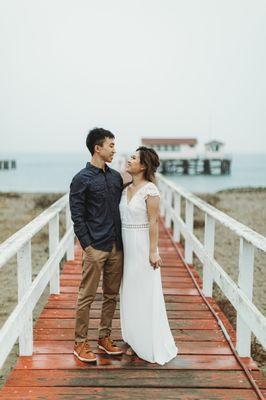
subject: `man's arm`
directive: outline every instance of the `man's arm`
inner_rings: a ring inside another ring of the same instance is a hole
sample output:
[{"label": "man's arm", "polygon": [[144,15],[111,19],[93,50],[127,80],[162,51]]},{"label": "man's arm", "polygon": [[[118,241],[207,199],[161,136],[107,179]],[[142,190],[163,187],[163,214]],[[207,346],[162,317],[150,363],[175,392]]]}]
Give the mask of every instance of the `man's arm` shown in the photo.
[{"label": "man's arm", "polygon": [[70,193],[69,198],[71,214],[71,217],[74,224],[74,231],[80,242],[80,243],[84,250],[90,243],[90,237],[87,228],[85,220],[86,212],[86,189],[87,187],[80,176],[73,177],[70,187]]}]

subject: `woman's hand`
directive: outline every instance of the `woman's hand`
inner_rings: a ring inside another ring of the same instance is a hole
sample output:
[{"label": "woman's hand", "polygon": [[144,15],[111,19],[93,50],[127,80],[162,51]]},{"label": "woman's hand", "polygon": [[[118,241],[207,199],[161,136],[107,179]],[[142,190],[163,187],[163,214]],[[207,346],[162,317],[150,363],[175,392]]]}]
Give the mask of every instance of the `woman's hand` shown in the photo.
[{"label": "woman's hand", "polygon": [[160,257],[158,253],[150,253],[150,263],[153,268],[156,269],[160,267],[161,267],[162,263],[161,257]]}]

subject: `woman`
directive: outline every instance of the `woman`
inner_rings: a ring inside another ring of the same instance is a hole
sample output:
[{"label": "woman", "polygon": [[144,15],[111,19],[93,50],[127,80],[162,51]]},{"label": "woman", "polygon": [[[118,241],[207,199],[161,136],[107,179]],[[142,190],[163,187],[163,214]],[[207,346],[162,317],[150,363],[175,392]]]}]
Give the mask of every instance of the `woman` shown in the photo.
[{"label": "woman", "polygon": [[157,154],[153,149],[142,146],[138,148],[128,161],[126,170],[132,177],[132,182],[126,186],[123,192],[120,204],[120,209],[122,224],[122,235],[124,251],[124,270],[120,293],[120,312],[122,335],[124,341],[130,346],[126,353],[131,356],[135,353],[141,358],[152,363],[164,364],[176,356],[177,350],[169,325],[166,312],[161,282],[160,267],[162,262],[158,252],[158,226],[159,204],[159,192],[155,184],[155,172],[159,165],[159,159]]}]

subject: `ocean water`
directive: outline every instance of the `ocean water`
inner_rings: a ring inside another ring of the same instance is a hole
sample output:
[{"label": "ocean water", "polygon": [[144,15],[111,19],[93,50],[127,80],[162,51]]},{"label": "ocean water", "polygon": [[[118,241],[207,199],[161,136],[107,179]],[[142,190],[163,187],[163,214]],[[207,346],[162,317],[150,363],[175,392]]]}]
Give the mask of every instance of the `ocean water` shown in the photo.
[{"label": "ocean water", "polygon": [[[17,162],[17,169],[13,170],[0,170],[0,191],[31,192],[64,192],[68,191],[69,185],[73,176],[86,165],[88,155],[86,152],[83,154],[7,154],[0,155],[0,159],[15,159]],[[204,192],[214,192],[218,190],[239,187],[266,187],[266,154],[234,154],[232,157],[231,174],[223,176],[181,176],[169,175],[166,177],[193,192],[199,193]]]}]

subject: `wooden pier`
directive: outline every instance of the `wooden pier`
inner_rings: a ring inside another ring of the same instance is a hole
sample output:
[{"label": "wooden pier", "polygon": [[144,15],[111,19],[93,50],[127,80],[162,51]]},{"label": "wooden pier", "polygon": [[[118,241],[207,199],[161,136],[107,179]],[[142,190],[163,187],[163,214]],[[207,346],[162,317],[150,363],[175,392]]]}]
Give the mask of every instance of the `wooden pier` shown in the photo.
[{"label": "wooden pier", "polygon": [[[98,291],[97,298],[92,307],[89,337],[97,354],[97,363],[91,365],[78,361],[72,353],[73,346],[75,309],[78,287],[81,277],[81,264],[82,252],[79,246],[75,246],[75,260],[66,262],[60,277],[61,291],[60,295],[51,295],[41,315],[34,328],[34,341],[33,356],[20,357],[5,386],[0,392],[1,399],[20,399],[119,399],[203,399],[254,400],[258,398],[244,372],[231,350],[220,328],[194,284],[189,272],[177,253],[163,226],[161,224],[159,247],[163,261],[162,276],[165,299],[169,321],[179,352],[176,358],[164,366],[148,363],[136,357],[122,356],[108,356],[96,348],[101,302],[101,287]],[[256,364],[250,357],[241,359],[256,381],[266,393],[266,380],[262,376]],[[226,327],[233,341],[235,341],[235,332],[215,302],[209,297],[209,301]],[[122,347],[118,305],[113,324],[113,337]],[[201,287],[201,280],[191,264],[190,271]]]},{"label": "wooden pier", "polygon": [[[93,364],[82,363],[73,355],[75,312],[78,290],[82,272],[82,250],[78,243],[74,246],[74,236],[69,213],[68,195],[64,196],[0,246],[0,268],[17,253],[18,267],[18,304],[0,331],[0,366],[4,362],[18,337],[20,354],[16,364],[0,392],[0,398],[8,400],[105,399],[163,399],[198,400],[248,400],[263,399],[266,394],[266,381],[250,354],[250,344],[251,330],[265,347],[266,319],[256,308],[248,296],[252,287],[253,247],[266,251],[266,239],[260,235],[217,210],[190,193],[168,181],[163,176],[158,176],[158,182],[161,193],[161,214],[159,238],[159,249],[163,262],[161,270],[164,294],[169,323],[179,351],[177,357],[165,365],[152,364],[138,358],[125,355],[109,356],[97,348],[98,328],[100,318],[102,291],[100,286],[92,307],[89,338],[97,356],[97,362]],[[238,285],[232,282],[213,257],[215,231],[214,221],[222,223],[235,232],[240,238],[241,247],[239,264],[240,272]],[[49,258],[35,279],[31,279],[31,241],[35,234],[49,223]],[[237,331],[235,332],[225,316],[212,297],[213,282],[218,283],[237,312]],[[205,237],[203,246],[193,234],[193,206],[199,207],[205,214]],[[32,322],[32,312],[45,287],[50,284],[50,296],[35,326]],[[123,347],[120,326],[119,301],[113,323],[112,337]],[[193,266],[193,251],[203,263],[203,282]],[[62,211],[66,215],[66,233],[59,239],[59,215]],[[186,200],[186,221],[181,218],[180,197]],[[65,255],[66,260],[59,276],[59,263]],[[185,238],[184,248],[179,242],[181,233]]]},{"label": "wooden pier", "polygon": [[160,171],[164,174],[187,175],[229,175],[231,172],[231,159],[227,158],[208,159],[200,158],[190,159],[175,159],[161,160]]},{"label": "wooden pier", "polygon": [[16,169],[16,160],[0,160],[0,170],[3,170]]},{"label": "wooden pier", "polygon": [[197,150],[198,140],[195,138],[142,138],[142,144],[146,146],[151,147],[156,151],[160,159],[160,172],[164,174],[187,175],[227,175],[231,173],[231,156],[223,152],[224,143],[216,140],[205,143],[205,151],[202,153]]}]

